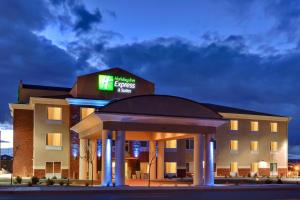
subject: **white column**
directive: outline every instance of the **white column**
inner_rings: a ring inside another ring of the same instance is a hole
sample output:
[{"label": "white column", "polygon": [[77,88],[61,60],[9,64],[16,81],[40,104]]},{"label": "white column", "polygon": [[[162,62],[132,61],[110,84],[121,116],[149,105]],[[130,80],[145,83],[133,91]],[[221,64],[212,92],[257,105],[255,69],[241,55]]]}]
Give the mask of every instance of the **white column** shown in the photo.
[{"label": "white column", "polygon": [[89,180],[92,180],[92,176],[94,181],[95,179],[96,181],[98,177],[97,174],[97,140],[95,139],[91,139],[93,140],[89,140],[89,157],[90,155],[89,162]]},{"label": "white column", "polygon": [[194,137],[194,172],[193,183],[195,186],[199,186],[204,184],[204,171],[203,167],[204,155],[204,135],[200,133],[201,134],[196,134]]},{"label": "white column", "polygon": [[164,161],[164,153],[165,145],[165,141],[161,140],[159,141],[158,142],[158,147],[157,164],[157,179],[161,180],[164,179],[164,166],[165,168]]},{"label": "white column", "polygon": [[80,148],[79,165],[79,179],[82,180],[86,180],[87,178],[87,172],[88,166],[87,157],[87,153],[88,143],[87,139],[80,139]]},{"label": "white column", "polygon": [[[152,140],[150,140],[149,143],[149,159],[150,175],[150,180],[155,180],[156,178],[156,141]],[[151,162],[151,166],[150,168],[150,164]]]},{"label": "white column", "polygon": [[121,186],[125,185],[125,131],[116,131],[115,150],[115,185],[117,186]]},{"label": "white column", "polygon": [[101,184],[104,186],[111,186],[112,184],[112,131],[103,130],[102,133],[102,169],[101,180]]},{"label": "white column", "polygon": [[206,134],[205,139],[205,153],[205,185],[211,186],[214,185],[214,145],[212,139],[212,135],[210,134]]}]

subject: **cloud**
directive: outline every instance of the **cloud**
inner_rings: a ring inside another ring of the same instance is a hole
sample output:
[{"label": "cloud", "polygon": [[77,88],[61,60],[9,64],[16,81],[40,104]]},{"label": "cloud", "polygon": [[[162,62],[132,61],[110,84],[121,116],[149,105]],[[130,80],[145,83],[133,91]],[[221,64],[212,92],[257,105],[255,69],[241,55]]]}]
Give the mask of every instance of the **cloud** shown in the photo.
[{"label": "cloud", "polygon": [[[8,108],[8,103],[13,103],[17,101],[18,81],[22,80],[26,83],[62,86],[72,86],[76,74],[77,66],[79,69],[81,65],[77,59],[64,50],[53,44],[51,40],[45,38],[34,33],[34,31],[45,28],[48,24],[47,20],[50,12],[45,1],[36,1],[36,5],[33,3],[29,4],[25,1],[1,1],[0,9],[3,9],[3,6],[8,6],[1,12],[0,29],[0,64],[1,68],[0,73],[0,88],[2,95],[6,97],[0,99],[0,121],[9,121],[10,119]],[[10,2],[9,5],[3,5],[3,2]]]},{"label": "cloud", "polygon": [[209,102],[251,109],[294,117],[291,123],[290,136],[294,138],[292,143],[300,142],[300,138],[296,132],[300,127],[297,119],[300,114],[300,110],[297,105],[300,102],[298,78],[300,73],[300,69],[297,64],[300,59],[300,52],[296,49],[290,51],[286,54],[281,54],[274,56],[266,56],[262,57],[257,54],[249,53],[243,41],[243,37],[234,35],[217,42],[213,42],[203,45],[196,45],[191,42],[175,38],[163,38],[113,47],[102,50],[103,61],[107,66],[112,67],[120,66],[141,76],[153,81],[156,85],[156,91],[159,93],[177,95],[197,100],[201,102]]},{"label": "cloud", "polygon": [[102,16],[99,10],[100,9],[96,9],[94,13],[89,12],[83,5],[79,5],[81,6],[75,6],[73,9],[73,11],[75,15],[77,18],[74,28],[74,30],[80,32],[78,33],[86,32],[90,31],[92,27],[93,24],[97,24],[101,22],[102,18]]}]

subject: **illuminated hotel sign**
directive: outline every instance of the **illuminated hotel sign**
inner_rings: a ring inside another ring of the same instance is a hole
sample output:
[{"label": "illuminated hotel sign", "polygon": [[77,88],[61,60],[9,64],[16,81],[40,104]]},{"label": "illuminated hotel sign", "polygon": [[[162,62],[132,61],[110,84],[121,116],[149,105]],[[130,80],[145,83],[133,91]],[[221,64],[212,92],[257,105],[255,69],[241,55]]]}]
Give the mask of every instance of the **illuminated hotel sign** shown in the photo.
[{"label": "illuminated hotel sign", "polygon": [[136,80],[132,78],[124,77],[120,76],[104,75],[99,75],[98,80],[98,89],[102,91],[115,91],[115,90],[119,93],[132,93],[132,90],[136,88]]}]

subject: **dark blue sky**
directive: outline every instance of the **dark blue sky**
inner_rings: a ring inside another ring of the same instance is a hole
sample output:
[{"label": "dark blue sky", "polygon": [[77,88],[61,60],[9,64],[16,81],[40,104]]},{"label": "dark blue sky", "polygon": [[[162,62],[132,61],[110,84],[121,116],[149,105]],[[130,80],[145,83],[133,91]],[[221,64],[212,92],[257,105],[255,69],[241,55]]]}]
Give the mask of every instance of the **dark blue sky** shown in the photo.
[{"label": "dark blue sky", "polygon": [[8,102],[16,102],[18,81],[22,80],[26,83],[71,87],[77,75],[92,72],[110,67],[122,67],[156,83],[157,93],[177,95],[203,102],[209,102],[290,116],[293,118],[289,132],[290,154],[300,154],[300,136],[298,132],[300,125],[300,86],[299,82],[300,70],[300,28],[300,1],[294,0],[261,1],[257,0],[185,0],[129,0],[125,1],[115,0],[90,0],[85,1],[67,0],[52,0],[46,1],[38,0],[0,1],[0,89],[2,96],[0,100],[0,121],[4,123],[10,121]]}]

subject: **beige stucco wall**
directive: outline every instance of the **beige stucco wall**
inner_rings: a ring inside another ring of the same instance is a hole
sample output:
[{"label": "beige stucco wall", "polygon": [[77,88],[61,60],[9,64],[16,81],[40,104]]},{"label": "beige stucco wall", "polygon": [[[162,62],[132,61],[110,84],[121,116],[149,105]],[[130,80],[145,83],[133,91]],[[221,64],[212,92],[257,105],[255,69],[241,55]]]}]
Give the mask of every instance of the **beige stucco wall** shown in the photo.
[{"label": "beige stucco wall", "polygon": [[[231,162],[238,162],[238,168],[250,168],[251,163],[263,161],[267,162],[269,168],[269,163],[272,162],[277,163],[278,168],[287,168],[288,154],[288,149],[287,130],[288,122],[275,121],[263,120],[257,120],[259,123],[259,132],[250,132],[250,122],[255,120],[243,119],[237,119],[239,124],[239,129],[236,131],[231,131],[228,123],[217,129],[216,139],[217,143],[216,154],[216,160],[217,168],[229,168]],[[278,141],[278,152],[274,153],[270,153],[270,141]],[[230,147],[230,140],[238,140],[238,152],[231,152]],[[258,153],[251,153],[250,148],[250,141],[258,141]],[[271,133],[270,126],[271,122],[278,122],[278,133]]]},{"label": "beige stucco wall", "polygon": [[[60,105],[51,105],[35,104],[34,109],[34,132],[33,147],[34,145],[33,154],[33,169],[45,169],[46,162],[61,162],[61,169],[69,169],[70,146],[69,125],[69,106],[65,105],[64,106]],[[46,150],[46,137],[47,133],[62,133],[62,150]],[[47,119],[47,106],[55,106],[62,107],[62,121],[58,123],[59,122],[52,122]]]}]

